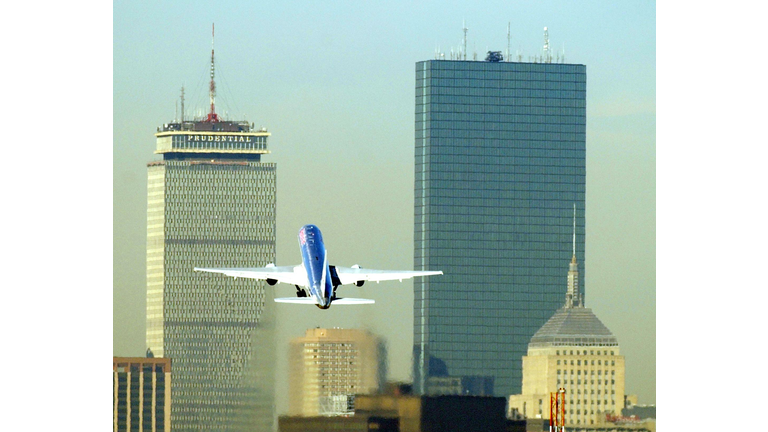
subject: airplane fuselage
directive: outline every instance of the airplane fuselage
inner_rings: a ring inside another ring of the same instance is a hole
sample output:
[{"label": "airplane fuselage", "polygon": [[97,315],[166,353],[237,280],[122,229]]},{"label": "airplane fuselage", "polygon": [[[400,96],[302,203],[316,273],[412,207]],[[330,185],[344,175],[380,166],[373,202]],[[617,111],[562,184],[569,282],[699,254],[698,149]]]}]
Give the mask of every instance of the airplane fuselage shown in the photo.
[{"label": "airplane fuselage", "polygon": [[305,225],[299,230],[298,237],[302,258],[304,268],[307,273],[309,296],[313,298],[319,308],[326,309],[330,307],[334,290],[333,287],[325,248],[320,230],[315,225]]}]

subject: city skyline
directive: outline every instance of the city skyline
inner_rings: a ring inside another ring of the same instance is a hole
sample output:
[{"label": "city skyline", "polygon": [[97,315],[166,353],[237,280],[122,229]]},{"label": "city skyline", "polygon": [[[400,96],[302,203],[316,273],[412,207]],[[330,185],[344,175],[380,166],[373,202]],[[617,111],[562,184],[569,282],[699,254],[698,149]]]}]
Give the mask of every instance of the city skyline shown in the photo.
[{"label": "city skyline", "polygon": [[[416,62],[433,58],[436,42],[445,51],[461,39],[461,15],[427,27],[440,30],[407,46],[404,37],[395,38],[398,49],[389,48],[381,34],[370,39],[372,55],[363,57],[360,42],[347,39],[358,27],[333,16],[333,6],[315,11],[326,20],[305,29],[307,45],[332,34],[321,55],[311,49],[294,59],[288,46],[300,47],[291,33],[255,34],[253,29],[236,26],[223,10],[204,16],[187,16],[195,26],[177,24],[169,34],[154,33],[160,41],[154,49],[142,44],[142,31],[152,34],[153,13],[140,20],[130,5],[115,5],[114,86],[114,256],[115,264],[114,285],[114,355],[142,355],[143,317],[133,316],[144,308],[135,293],[143,297],[143,244],[132,237],[144,230],[146,203],[141,202],[146,190],[134,161],[149,161],[155,128],[173,119],[181,86],[192,89],[194,79],[205,71],[206,53],[210,48],[210,22],[217,22],[217,68],[228,104],[238,104],[257,128],[265,125],[272,134],[273,161],[278,162],[277,265],[293,262],[295,230],[304,223],[316,223],[335,242],[326,246],[337,264],[405,268],[412,264],[413,242],[413,69]],[[517,42],[532,56],[541,44],[543,27],[548,27],[555,50],[566,40],[566,61],[587,65],[587,255],[589,282],[585,287],[588,303],[618,335],[627,359],[627,391],[639,394],[641,403],[655,403],[655,32],[654,6],[640,8],[644,22],[634,27],[643,37],[610,25],[602,30],[643,48],[635,57],[613,52],[614,64],[593,52],[607,54],[605,45],[593,44],[597,36],[581,37],[565,16],[577,6],[568,4],[564,11],[534,11],[541,24],[521,23],[519,11],[499,3],[495,8],[510,10],[509,17],[494,19],[498,31],[489,36],[488,25],[477,12],[466,15],[470,52],[474,43],[495,43],[490,49],[505,52],[507,22],[511,20]],[[364,297],[370,293],[378,304],[324,315],[314,310],[299,322],[280,323],[280,317],[295,314],[292,304],[277,307],[279,342],[315,326],[370,327],[389,341],[391,379],[407,380],[410,370],[410,345],[397,342],[411,332],[412,282],[382,284],[388,296],[358,288]],[[285,10],[250,10],[253,15],[274,13],[294,31],[307,17],[291,22]],[[315,195],[332,204],[309,215],[301,206]],[[344,16],[361,18],[377,12],[390,17],[396,10],[351,10]],[[249,40],[248,33],[259,54],[246,61],[238,48]],[[620,17],[637,12],[636,4],[618,8]],[[324,173],[313,185],[305,183],[308,173]],[[173,69],[151,59],[165,53]],[[390,322],[389,315],[401,313],[406,325]],[[285,377],[284,355],[278,364],[277,375]],[[290,288],[276,287],[278,295],[290,295]],[[349,48],[340,46],[336,37],[349,41]],[[226,103],[217,103],[219,113],[226,113]],[[345,262],[358,256],[363,262]]]}]

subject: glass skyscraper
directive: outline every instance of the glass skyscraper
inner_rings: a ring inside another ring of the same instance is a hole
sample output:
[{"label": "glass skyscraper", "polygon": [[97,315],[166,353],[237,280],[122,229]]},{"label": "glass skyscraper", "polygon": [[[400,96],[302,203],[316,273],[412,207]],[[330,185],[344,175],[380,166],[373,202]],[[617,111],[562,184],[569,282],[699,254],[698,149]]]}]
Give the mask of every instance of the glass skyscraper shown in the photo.
[{"label": "glass skyscraper", "polygon": [[155,356],[171,358],[174,366],[174,385],[172,389],[171,419],[174,431],[272,430],[273,389],[271,364],[273,352],[270,323],[264,321],[273,304],[265,299],[264,282],[194,272],[193,267],[259,267],[275,261],[276,165],[260,161],[267,152],[267,130],[253,131],[249,123],[214,120],[165,124],[157,133],[157,152],[163,159],[148,164],[147,261],[147,345]]},{"label": "glass skyscraper", "polygon": [[522,359],[532,336],[561,306],[567,283],[566,268],[572,257],[574,204],[576,208],[576,249],[582,282],[584,278],[585,188],[586,66],[574,64],[429,60],[416,63],[415,134],[415,187],[414,268],[443,270],[444,276],[414,280],[414,383],[417,391],[429,392],[430,377],[467,377],[498,397],[521,393]]}]

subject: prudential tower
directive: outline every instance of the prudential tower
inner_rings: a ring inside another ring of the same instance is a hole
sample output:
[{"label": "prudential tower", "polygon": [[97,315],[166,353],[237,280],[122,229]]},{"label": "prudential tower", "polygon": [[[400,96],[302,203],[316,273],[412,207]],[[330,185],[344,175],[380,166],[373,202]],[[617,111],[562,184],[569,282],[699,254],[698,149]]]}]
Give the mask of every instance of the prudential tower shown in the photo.
[{"label": "prudential tower", "polygon": [[171,397],[171,424],[174,431],[272,430],[273,386],[270,369],[273,339],[270,320],[272,301],[266,301],[263,282],[194,273],[193,267],[252,267],[274,262],[275,252],[276,165],[260,160],[267,153],[267,140],[270,135],[265,129],[257,130],[248,122],[224,120],[215,112],[214,51],[211,55],[210,110],[206,116],[190,120],[181,115],[181,119],[158,127],[156,152],[162,159],[148,164],[147,261],[147,344],[155,356],[170,358],[175,371]]}]

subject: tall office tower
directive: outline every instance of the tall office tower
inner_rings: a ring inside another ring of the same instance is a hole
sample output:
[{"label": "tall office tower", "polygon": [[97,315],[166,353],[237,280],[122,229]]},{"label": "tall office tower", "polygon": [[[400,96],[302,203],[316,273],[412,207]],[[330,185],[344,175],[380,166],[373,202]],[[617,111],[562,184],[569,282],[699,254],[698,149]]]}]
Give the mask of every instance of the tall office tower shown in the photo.
[{"label": "tall office tower", "polygon": [[270,346],[255,346],[258,338],[269,344],[268,328],[262,325],[265,302],[264,283],[248,279],[196,273],[193,267],[259,267],[275,261],[276,165],[259,159],[267,152],[268,131],[252,131],[249,123],[220,121],[186,121],[164,125],[157,134],[157,152],[164,159],[148,164],[147,263],[147,346],[158,356],[174,359],[173,403],[171,414],[175,430],[238,430],[271,420],[271,387],[264,379],[270,372],[257,370],[269,360],[255,357],[273,354]]},{"label": "tall office tower", "polygon": [[171,423],[169,418],[171,403],[170,391],[171,385],[171,359],[167,358],[113,357],[113,432],[137,431],[150,432],[171,432]]},{"label": "tall office tower", "polygon": [[414,282],[414,385],[417,392],[424,393],[431,377],[472,377],[492,386],[493,394],[502,396],[519,393],[521,384],[521,359],[534,332],[562,305],[562,264],[570,259],[573,204],[578,209],[576,250],[582,264],[584,254],[586,66],[574,64],[502,62],[497,51],[483,61],[430,60],[416,63],[415,136],[415,193],[414,268],[444,270],[442,278],[424,278]]},{"label": "tall office tower", "polygon": [[262,155],[267,154],[267,129],[254,130],[248,121],[223,121],[215,111],[214,57],[211,52],[210,111],[205,117],[191,121],[184,119],[183,100],[181,120],[158,128],[156,153],[162,155],[162,160],[148,163],[147,266],[147,346],[158,356],[174,359],[174,383],[171,416],[175,431],[273,430],[273,386],[272,382],[273,330],[268,316],[274,305],[265,299],[264,283],[248,279],[196,273],[193,267],[259,267],[275,261],[276,164],[261,162]]},{"label": "tall office tower", "polygon": [[386,376],[386,354],[383,341],[365,330],[332,328],[307,329],[305,336],[291,340],[289,354],[289,411],[291,415],[306,416],[351,414],[353,410],[355,395],[375,393],[382,389]]},{"label": "tall office tower", "polygon": [[528,418],[549,418],[550,393],[565,389],[565,422],[568,427],[601,424],[607,415],[620,415],[624,406],[625,378],[625,357],[620,355],[618,340],[601,321],[572,294],[577,291],[578,270],[576,257],[574,254],[568,271],[568,287],[565,304],[534,334],[529,343],[527,355],[523,357],[522,393],[509,396],[508,410]]}]

